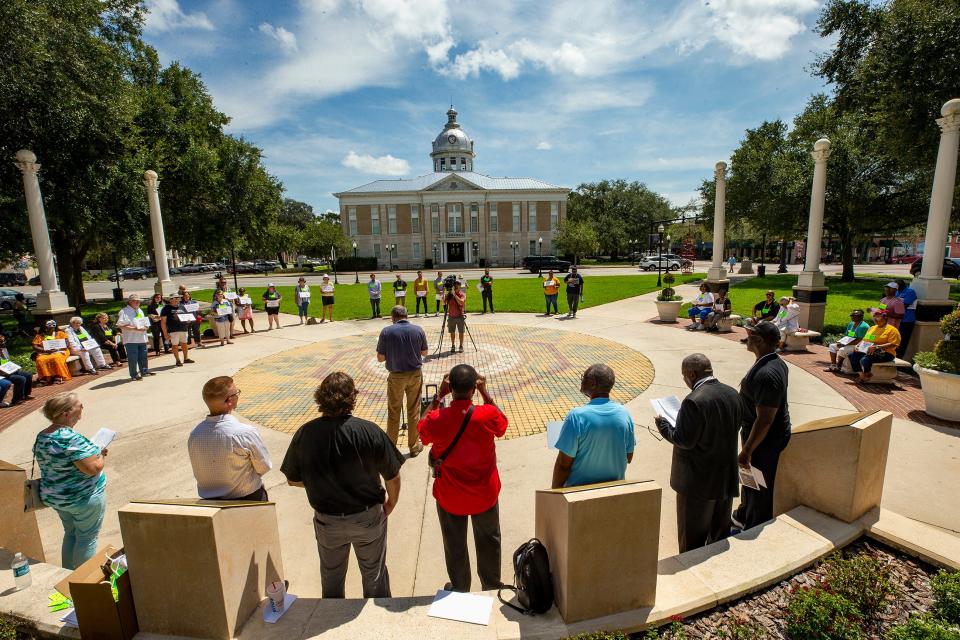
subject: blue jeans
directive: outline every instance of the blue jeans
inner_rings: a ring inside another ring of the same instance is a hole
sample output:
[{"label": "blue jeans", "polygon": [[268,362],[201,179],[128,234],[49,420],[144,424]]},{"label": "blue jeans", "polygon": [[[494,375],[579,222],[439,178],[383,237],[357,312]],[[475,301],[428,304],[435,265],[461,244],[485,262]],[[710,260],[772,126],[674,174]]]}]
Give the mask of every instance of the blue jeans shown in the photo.
[{"label": "blue jeans", "polygon": [[298,312],[299,316],[304,318],[308,317],[309,300],[305,300],[298,303]]},{"label": "blue jeans", "polygon": [[147,343],[126,343],[125,347],[128,359],[128,370],[131,378],[136,378],[138,367],[140,375],[145,375],[148,371],[147,352]]},{"label": "blue jeans", "polygon": [[711,307],[691,307],[688,311],[688,316],[691,320],[698,316],[698,321],[702,323],[704,321],[711,311]]},{"label": "blue jeans", "polygon": [[870,373],[874,363],[890,362],[894,360],[894,356],[888,352],[876,350],[873,354],[868,354],[858,351],[851,353],[848,357],[853,371],[859,373],[861,370],[866,373]]},{"label": "blue jeans", "polygon": [[97,538],[104,518],[106,503],[105,490],[90,497],[87,501],[68,507],[54,507],[64,526],[64,536],[62,546],[62,567],[69,569],[74,569],[93,556],[97,549]]},{"label": "blue jeans", "polygon": [[553,308],[553,313],[557,314],[559,313],[557,303],[558,298],[558,294],[545,294],[546,304],[546,313],[550,314],[551,304]]}]

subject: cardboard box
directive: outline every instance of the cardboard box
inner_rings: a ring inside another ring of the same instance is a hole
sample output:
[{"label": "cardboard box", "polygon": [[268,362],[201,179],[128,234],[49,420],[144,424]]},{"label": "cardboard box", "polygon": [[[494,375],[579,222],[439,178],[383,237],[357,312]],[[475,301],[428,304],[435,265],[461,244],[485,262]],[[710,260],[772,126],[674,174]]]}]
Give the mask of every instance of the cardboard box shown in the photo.
[{"label": "cardboard box", "polygon": [[884,411],[855,413],[809,422],[794,428],[789,445],[781,455],[776,478],[774,502],[774,515],[780,515],[800,505],[804,505],[848,523],[855,521],[881,503],[892,423],[892,414]]},{"label": "cardboard box", "polygon": [[656,592],[662,488],[652,481],[618,481],[568,488],[538,491],[536,495],[536,535],[546,547],[549,556],[557,606],[565,622],[570,623],[654,605]]},{"label": "cardboard box", "polygon": [[275,505],[271,503],[194,500],[173,500],[129,504],[119,510],[119,521],[128,561],[140,629],[147,633],[221,639],[233,638],[264,597],[266,585],[283,577],[283,570]]},{"label": "cardboard box", "polygon": [[79,567],[55,586],[56,590],[73,600],[76,615],[82,640],[131,640],[139,631],[129,572],[123,574],[117,579],[118,602],[114,601],[108,578],[101,566],[106,563],[106,558],[122,554],[123,550],[117,550],[110,545],[100,550],[90,559]]},{"label": "cardboard box", "polygon": [[12,554],[20,551],[27,557],[40,562],[46,562],[35,512],[24,512],[24,487],[27,472],[15,464],[0,460],[0,520],[3,524],[0,528],[0,547],[8,550]]}]

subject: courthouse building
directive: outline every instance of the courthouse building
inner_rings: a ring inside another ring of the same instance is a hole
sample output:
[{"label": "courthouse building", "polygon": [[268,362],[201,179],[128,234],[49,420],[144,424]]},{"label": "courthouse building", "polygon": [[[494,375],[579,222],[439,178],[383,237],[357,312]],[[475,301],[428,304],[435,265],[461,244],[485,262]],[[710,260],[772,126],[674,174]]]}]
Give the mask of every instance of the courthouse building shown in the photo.
[{"label": "courthouse building", "polygon": [[342,226],[351,244],[356,243],[357,256],[375,256],[380,266],[386,268],[391,262],[401,268],[413,268],[429,263],[442,266],[508,266],[528,255],[549,255],[555,251],[553,240],[558,224],[566,214],[566,200],[569,189],[530,178],[492,177],[475,171],[474,143],[457,123],[457,111],[450,107],[447,124],[433,142],[430,155],[433,172],[411,179],[379,180],[335,194],[339,201]]}]

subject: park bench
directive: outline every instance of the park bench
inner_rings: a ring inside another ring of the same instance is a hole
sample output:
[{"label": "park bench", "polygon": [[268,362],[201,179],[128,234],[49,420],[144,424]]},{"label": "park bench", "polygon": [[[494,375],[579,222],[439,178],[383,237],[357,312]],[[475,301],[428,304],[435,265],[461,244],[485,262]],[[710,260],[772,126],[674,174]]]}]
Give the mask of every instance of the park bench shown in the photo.
[{"label": "park bench", "polygon": [[785,351],[806,351],[811,338],[818,338],[822,335],[819,332],[811,330],[802,330],[795,333],[787,335],[785,341]]},{"label": "park bench", "polygon": [[742,317],[739,315],[731,314],[730,316],[722,317],[718,320],[717,325],[719,332],[723,332],[725,333],[732,332],[733,327],[738,325],[742,321]]},{"label": "park bench", "polygon": [[[896,357],[893,361],[882,363],[877,363],[873,365],[872,370],[873,376],[868,382],[871,384],[894,384],[899,369],[903,368],[908,369],[912,367],[911,363]],[[849,374],[854,373],[850,364],[849,358],[843,360],[842,371]]]}]

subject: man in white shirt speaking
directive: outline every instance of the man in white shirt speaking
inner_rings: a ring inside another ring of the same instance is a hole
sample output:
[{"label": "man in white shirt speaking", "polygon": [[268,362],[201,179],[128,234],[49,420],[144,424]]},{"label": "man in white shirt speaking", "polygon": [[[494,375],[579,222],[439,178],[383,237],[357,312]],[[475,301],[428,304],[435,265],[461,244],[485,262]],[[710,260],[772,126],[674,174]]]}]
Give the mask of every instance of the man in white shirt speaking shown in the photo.
[{"label": "man in white shirt speaking", "polygon": [[256,428],[242,423],[231,414],[237,406],[240,392],[231,377],[220,376],[208,380],[202,390],[203,399],[209,410],[209,415],[192,430],[188,442],[188,450],[200,498],[216,500],[242,500],[267,501],[268,496],[261,477],[273,468],[269,454]]}]

